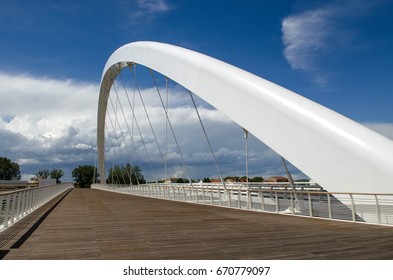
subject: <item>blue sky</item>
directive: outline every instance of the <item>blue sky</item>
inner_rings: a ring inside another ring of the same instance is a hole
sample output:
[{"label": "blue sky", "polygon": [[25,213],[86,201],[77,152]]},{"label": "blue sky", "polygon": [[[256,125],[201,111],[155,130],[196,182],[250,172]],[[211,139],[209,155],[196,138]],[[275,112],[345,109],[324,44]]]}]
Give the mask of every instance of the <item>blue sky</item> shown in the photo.
[{"label": "blue sky", "polygon": [[[393,0],[368,1],[364,0],[318,1],[295,0],[291,1],[272,1],[120,0],[54,1],[44,0],[28,1],[3,0],[0,4],[0,133],[1,139],[0,156],[6,156],[20,163],[23,173],[28,176],[43,168],[62,168],[66,170],[66,177],[71,181],[70,170],[79,164],[94,164],[95,125],[98,90],[103,67],[110,54],[123,44],[135,41],[147,40],[164,42],[188,48],[222,60],[283,86],[372,128],[393,139],[393,115],[391,110],[393,101]],[[253,175],[272,175],[284,172],[278,161],[269,160],[262,164],[266,169],[255,170]],[[226,158],[234,169],[227,169],[227,175],[242,169],[243,162],[236,153],[241,148],[228,148],[233,158]],[[255,154],[266,154],[265,148],[256,148]],[[217,141],[217,150],[225,145],[225,140]]]}]

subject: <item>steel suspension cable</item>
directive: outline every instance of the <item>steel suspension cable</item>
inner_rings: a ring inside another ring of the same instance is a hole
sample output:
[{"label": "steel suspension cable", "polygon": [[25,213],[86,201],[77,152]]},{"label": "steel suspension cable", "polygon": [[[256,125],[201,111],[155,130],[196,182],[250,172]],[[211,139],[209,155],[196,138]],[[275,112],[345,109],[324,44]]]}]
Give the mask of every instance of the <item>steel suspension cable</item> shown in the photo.
[{"label": "steel suspension cable", "polygon": [[189,93],[193,104],[197,115],[202,129],[209,147],[214,160],[215,165],[221,181],[223,185],[225,190],[226,190],[226,185],[221,173],[218,163],[217,159],[216,158],[210,141],[204,126],[197,107],[191,91],[188,91]]},{"label": "steel suspension cable", "polygon": [[[128,149],[128,145],[127,145],[122,129],[121,131],[121,126],[119,121],[117,117],[116,118],[117,122],[118,122],[121,133],[124,143],[127,153],[130,159],[131,166],[134,166],[132,161],[132,157],[131,154]],[[113,87],[114,88],[116,95],[116,99],[117,97],[116,104],[118,100],[124,119],[128,128],[128,123],[125,117],[125,115],[118,95],[118,91],[116,86],[114,82]],[[130,135],[131,139],[135,152],[136,157],[141,161],[141,160],[137,151],[137,149],[133,139],[133,137],[134,136]],[[140,183],[137,174],[133,167],[132,168],[132,172],[133,170],[138,186]],[[113,108],[113,105],[111,99],[110,100]],[[130,177],[130,183],[131,181],[131,175]]]},{"label": "steel suspension cable", "polygon": [[[119,126],[120,131],[121,133],[121,137],[122,137],[124,142],[125,148],[129,157],[132,167],[133,165],[131,154],[128,149],[128,146],[125,139],[124,134],[121,129],[121,126],[119,121],[117,117],[117,115],[115,115],[115,118]],[[109,100],[112,107],[113,110],[114,108],[113,103],[111,98],[109,95]],[[139,184],[139,182],[138,177],[135,170],[134,169],[136,179],[137,181],[138,186]],[[113,86],[116,93],[117,91],[115,84],[113,84]],[[135,152],[136,156],[139,158],[138,154],[139,153]],[[120,143],[118,143],[120,149]],[[112,122],[110,118],[111,123],[112,125]],[[115,134],[116,138],[117,138],[116,134]],[[115,131],[114,129],[114,134],[115,132],[116,133]],[[116,123],[115,124],[116,126]],[[125,183],[125,180],[124,181]]]},{"label": "steel suspension cable", "polygon": [[[115,148],[115,144],[114,146],[110,133],[106,124],[105,123],[106,131],[108,131],[108,137],[111,143],[111,145],[113,149],[113,153],[114,157],[112,161],[113,163],[113,171],[111,175],[112,177],[112,185],[114,181],[113,176],[116,175],[118,181],[120,182],[120,177],[115,168],[114,160],[117,156]],[[112,126],[112,130],[113,128],[113,124],[111,120],[109,113],[108,116]],[[116,134],[115,137],[117,140],[118,141]],[[124,181],[124,176],[123,179]],[[113,131],[114,133],[114,130]],[[119,148],[120,150],[120,147]]]},{"label": "steel suspension cable", "polygon": [[[128,149],[128,146],[124,137],[124,134],[122,133],[123,140],[125,145],[128,156],[129,156],[131,165],[133,166],[133,163],[131,154]],[[124,119],[125,118],[123,109],[122,108],[121,103],[118,96],[118,92],[115,83],[113,83],[113,87],[116,93],[117,100],[119,100],[119,103],[123,114]],[[141,160],[137,151],[137,149],[135,143],[133,139],[133,135],[130,135],[131,139],[135,152],[136,157],[141,161]],[[138,177],[135,170],[133,170],[135,174],[134,174],[136,178],[137,182],[138,186],[139,184],[139,182]],[[116,119],[119,124],[119,125],[121,132],[122,132],[120,124],[117,117],[116,118]],[[110,98],[110,102],[113,109],[113,104]],[[128,128],[128,124],[126,118],[125,121]]]},{"label": "steel suspension cable", "polygon": [[[153,126],[148,112],[143,98],[138,84],[136,79],[135,78],[136,74],[132,71],[131,67],[133,66],[130,66],[130,70],[134,77],[134,84],[139,96],[145,112],[145,114],[149,123],[150,128],[154,138],[156,144],[160,155],[164,164],[165,160],[161,149],[155,132]],[[135,63],[133,69],[137,69]]]},{"label": "steel suspension cable", "polygon": [[[125,86],[124,81],[120,71],[119,75],[123,86],[123,88],[126,94],[128,102],[132,112],[133,118],[133,123],[135,120],[135,124],[139,133],[149,164],[153,175],[153,177],[158,178],[155,176],[155,172],[154,170],[151,162],[152,162],[147,149],[146,144],[139,125],[137,119],[136,120],[135,110],[133,106],[131,106],[130,98],[129,97],[128,92]],[[134,136],[132,135],[126,118],[124,113],[123,106],[119,103],[127,128],[131,138]],[[116,90],[116,94],[118,94],[117,92]]]},{"label": "steel suspension cable", "polygon": [[[185,169],[186,172],[187,170],[187,169],[183,155],[181,151],[180,146],[177,139],[176,135],[175,135],[173,127],[171,123],[168,115],[167,108],[164,104],[158,85],[152,70],[150,68],[149,70],[150,72],[153,80],[163,108],[164,110],[168,126],[169,126],[175,141],[182,163]],[[192,182],[190,178],[187,173],[187,177],[191,185],[192,185]]]}]

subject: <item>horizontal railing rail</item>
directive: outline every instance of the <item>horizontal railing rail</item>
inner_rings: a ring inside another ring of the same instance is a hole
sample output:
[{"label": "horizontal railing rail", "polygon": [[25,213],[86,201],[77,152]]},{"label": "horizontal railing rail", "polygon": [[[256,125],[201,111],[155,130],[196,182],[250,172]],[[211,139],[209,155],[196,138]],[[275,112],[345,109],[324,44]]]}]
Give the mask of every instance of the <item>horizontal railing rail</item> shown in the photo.
[{"label": "horizontal railing rail", "polygon": [[317,185],[308,185],[304,184],[296,186],[295,190],[283,184],[248,186],[244,183],[234,184],[226,184],[225,188],[222,184],[200,183],[194,184],[154,183],[141,185],[117,185],[93,184],[92,188],[128,194],[171,200],[212,205],[250,210],[319,218],[385,225],[393,225],[393,194],[349,193],[332,193],[324,191]]},{"label": "horizontal railing rail", "polygon": [[26,216],[58,195],[67,190],[74,187],[72,184],[54,184],[56,185],[38,187],[25,189],[21,190],[0,193],[0,232],[5,230]]}]

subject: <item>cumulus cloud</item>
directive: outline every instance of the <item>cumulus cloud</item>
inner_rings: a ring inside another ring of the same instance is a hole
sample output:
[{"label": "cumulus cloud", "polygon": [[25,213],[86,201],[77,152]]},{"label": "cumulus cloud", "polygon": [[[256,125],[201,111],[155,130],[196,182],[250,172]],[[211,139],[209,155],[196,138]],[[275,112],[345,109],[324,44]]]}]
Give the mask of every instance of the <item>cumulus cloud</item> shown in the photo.
[{"label": "cumulus cloud", "polygon": [[78,162],[88,162],[92,164],[95,152],[96,110],[98,95],[98,85],[80,83],[70,80],[57,80],[45,78],[39,78],[27,75],[13,75],[0,73],[0,95],[2,102],[2,109],[0,113],[0,131],[2,142],[0,149],[0,154],[18,162],[22,168],[22,172],[29,174],[35,174],[38,170],[56,168],[69,169]]},{"label": "cumulus cloud", "polygon": [[[107,167],[112,164],[112,157],[123,163],[131,160],[136,164],[140,165],[150,179],[164,178],[165,169],[163,157],[167,158],[167,175],[175,177],[182,173],[184,177],[197,178],[202,178],[206,177],[219,178],[210,149],[200,124],[188,91],[180,86],[175,86],[169,88],[169,108],[168,113],[176,141],[170,128],[166,123],[165,114],[156,89],[147,88],[142,90],[143,102],[146,106],[158,143],[156,143],[138,93],[134,98],[132,88],[128,89],[129,99],[124,95],[112,95],[108,108],[108,131],[121,127],[122,135],[118,132],[110,132],[110,138],[107,142]],[[245,147],[243,129],[220,112],[196,96],[194,96],[195,101],[204,126],[223,175],[245,175]],[[285,171],[279,156],[255,138],[250,137],[249,149],[250,171],[250,176],[278,174],[283,175]],[[149,155],[146,155],[140,136],[131,136],[128,130],[138,131],[136,121],[132,121],[133,115],[127,100],[136,100],[134,112]],[[159,82],[159,90],[162,94],[163,102],[166,103],[165,87],[161,87]],[[116,86],[118,92],[121,91],[122,86]],[[182,166],[182,156],[186,166]],[[149,156],[151,163],[146,162]],[[150,163],[154,170],[151,172]],[[181,150],[178,150],[177,141]],[[164,155],[167,149],[167,156]]]},{"label": "cumulus cloud", "polygon": [[[47,78],[39,78],[27,75],[12,75],[0,72],[0,97],[2,101],[2,109],[0,113],[0,156],[5,156],[20,164],[24,179],[28,179],[39,170],[61,168],[65,171],[67,181],[71,180],[72,169],[82,164],[96,164],[96,126],[99,85],[68,80],[59,80]],[[112,105],[108,105],[107,134],[106,140],[107,162],[108,167],[113,164],[112,159],[121,164],[130,163],[141,166],[147,179],[164,178],[164,164],[157,145],[165,153],[165,135],[168,134],[168,175],[196,178],[210,177],[217,178],[218,173],[194,108],[187,91],[178,87],[170,89],[168,114],[185,162],[186,168],[182,164],[180,154],[170,129],[166,133],[166,118],[155,88],[147,88],[140,90],[152,125],[158,140],[158,145],[153,135],[139,96],[135,96],[134,109],[139,128],[137,126],[125,93],[120,93],[118,98],[111,92]],[[245,159],[243,130],[221,113],[194,96],[204,125],[221,169],[223,176],[232,175],[243,175],[245,171]],[[284,175],[285,171],[278,156],[259,141],[251,136],[249,142],[250,176]],[[148,156],[142,143],[145,142]],[[133,89],[128,89],[128,93],[133,93]],[[129,96],[132,101],[134,96]],[[124,112],[123,116],[120,103]],[[144,139],[139,134],[139,129]],[[128,129],[132,131],[130,136]]]}]

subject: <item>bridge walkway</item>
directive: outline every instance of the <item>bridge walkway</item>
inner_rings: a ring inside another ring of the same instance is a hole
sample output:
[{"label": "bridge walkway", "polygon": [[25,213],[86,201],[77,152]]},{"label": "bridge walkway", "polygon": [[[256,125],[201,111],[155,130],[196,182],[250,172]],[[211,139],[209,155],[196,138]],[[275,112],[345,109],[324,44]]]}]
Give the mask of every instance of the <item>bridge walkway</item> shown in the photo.
[{"label": "bridge walkway", "polygon": [[323,220],[248,211],[139,197],[90,189],[73,189],[63,197],[56,198],[34,215],[24,221],[25,227],[15,225],[0,235],[0,259],[158,259],[384,259],[393,259],[393,228],[380,226]]}]

